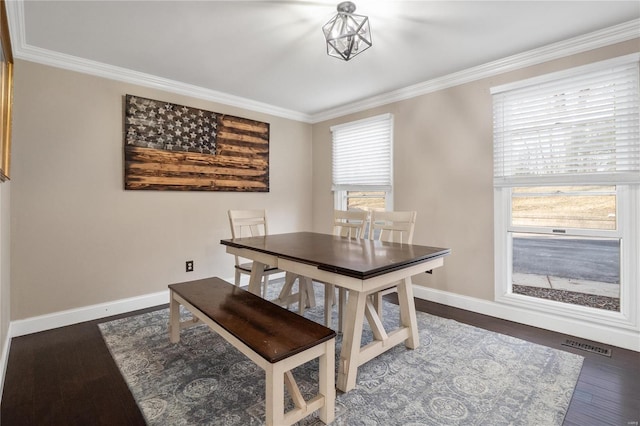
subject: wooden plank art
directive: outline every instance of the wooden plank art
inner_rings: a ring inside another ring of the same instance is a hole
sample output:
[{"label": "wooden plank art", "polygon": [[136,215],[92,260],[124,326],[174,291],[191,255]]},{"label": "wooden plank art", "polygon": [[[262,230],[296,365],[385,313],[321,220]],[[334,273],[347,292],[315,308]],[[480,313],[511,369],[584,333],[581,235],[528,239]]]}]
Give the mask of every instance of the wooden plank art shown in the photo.
[{"label": "wooden plank art", "polygon": [[125,131],[124,140],[125,162],[124,172],[125,190],[185,190],[208,191],[269,192],[269,123],[261,122],[126,94],[125,103]]}]

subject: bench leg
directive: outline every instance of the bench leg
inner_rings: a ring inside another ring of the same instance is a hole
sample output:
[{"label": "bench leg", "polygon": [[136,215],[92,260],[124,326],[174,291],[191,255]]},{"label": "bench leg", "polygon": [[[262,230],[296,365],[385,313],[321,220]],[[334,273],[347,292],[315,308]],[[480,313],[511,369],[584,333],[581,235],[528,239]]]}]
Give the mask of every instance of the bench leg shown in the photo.
[{"label": "bench leg", "polygon": [[[290,370],[302,364],[291,363],[286,360],[273,364],[268,364],[265,369],[266,378],[265,393],[265,420],[267,426],[273,425],[277,426],[297,424],[299,420],[317,410],[320,420],[329,425],[335,418],[335,400],[336,396],[335,381],[335,337],[321,344],[317,348],[319,364],[318,377],[318,394],[313,398],[307,401],[303,397]],[[285,404],[284,405],[285,389],[287,389],[295,407],[287,412],[284,412]]]},{"label": "bench leg", "polygon": [[319,412],[319,419],[326,424],[332,423],[335,418],[335,399],[336,395],[335,382],[335,339],[332,339],[324,343],[325,347],[325,353],[319,357],[319,393],[325,396],[325,401],[323,406]]},{"label": "bench leg", "polygon": [[266,370],[265,409],[265,418],[267,426],[280,426],[284,424],[284,376],[285,372],[283,367],[283,363],[277,363],[273,364],[270,364]]},{"label": "bench leg", "polygon": [[170,341],[173,343],[178,343],[180,340],[180,304],[176,299],[175,301],[173,290],[170,290],[170,310],[169,333]]}]

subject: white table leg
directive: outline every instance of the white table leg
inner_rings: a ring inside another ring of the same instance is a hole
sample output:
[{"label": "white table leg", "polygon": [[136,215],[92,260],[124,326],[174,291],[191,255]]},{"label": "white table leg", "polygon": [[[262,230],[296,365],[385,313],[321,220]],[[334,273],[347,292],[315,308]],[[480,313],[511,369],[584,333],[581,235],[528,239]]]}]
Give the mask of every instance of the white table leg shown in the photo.
[{"label": "white table leg", "polygon": [[344,392],[346,392],[354,388],[356,384],[357,374],[357,370],[360,363],[359,358],[367,294],[350,290],[347,305],[345,327],[338,370],[337,388]]},{"label": "white table leg", "polygon": [[301,282],[298,284],[305,287],[306,293],[305,301],[306,307],[312,308],[316,306],[316,302],[314,288],[312,279],[308,277],[300,277]]},{"label": "white table leg", "polygon": [[248,291],[256,295],[261,296],[261,288],[262,280],[264,273],[265,265],[256,261],[252,261],[252,269],[249,284]]},{"label": "white table leg", "polygon": [[282,305],[286,304],[288,310],[292,304],[291,300],[292,292],[292,287],[294,283],[298,276],[289,272],[285,272],[285,281],[283,286],[278,297],[274,302]]},{"label": "white table leg", "polygon": [[419,347],[419,336],[418,331],[414,297],[413,296],[413,290],[410,278],[406,278],[398,284],[398,295],[400,311],[400,321],[402,326],[409,327],[410,331],[410,337],[406,340],[405,345],[408,348],[413,349]]}]

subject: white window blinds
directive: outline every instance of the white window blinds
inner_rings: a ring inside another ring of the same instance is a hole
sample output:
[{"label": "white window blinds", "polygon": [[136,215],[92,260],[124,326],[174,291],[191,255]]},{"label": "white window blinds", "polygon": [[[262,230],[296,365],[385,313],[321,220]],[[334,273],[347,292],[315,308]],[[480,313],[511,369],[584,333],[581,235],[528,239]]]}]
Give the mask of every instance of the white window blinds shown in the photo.
[{"label": "white window blinds", "polygon": [[494,185],[499,186],[575,183],[640,183],[640,100],[638,54],[620,58],[570,70],[519,83],[517,87],[504,86],[492,89],[494,126]]},{"label": "white window blinds", "polygon": [[392,157],[393,117],[390,113],[331,127],[333,143],[333,190],[391,190],[392,182]]}]

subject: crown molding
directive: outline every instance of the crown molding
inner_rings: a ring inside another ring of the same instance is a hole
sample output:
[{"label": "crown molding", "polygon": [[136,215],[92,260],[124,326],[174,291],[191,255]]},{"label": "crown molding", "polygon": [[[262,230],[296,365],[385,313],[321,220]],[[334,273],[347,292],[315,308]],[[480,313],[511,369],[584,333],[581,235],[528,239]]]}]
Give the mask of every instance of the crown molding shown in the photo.
[{"label": "crown molding", "polygon": [[81,58],[34,47],[29,47],[19,51],[14,57],[25,60],[109,79],[151,88],[213,102],[302,122],[310,122],[310,115],[282,108],[264,103],[193,85],[152,75]]},{"label": "crown molding", "polygon": [[640,20],[636,19],[625,23],[535,49],[437,78],[373,97],[311,115],[311,122],[316,123],[373,108],[404,100],[467,83],[553,60],[640,37]]},{"label": "crown molding", "polygon": [[10,34],[14,58],[33,62],[114,80],[205,100],[302,122],[310,122],[310,115],[245,98],[173,80],[77,57],[31,46],[26,41],[24,18],[24,0],[6,1]]},{"label": "crown molding", "polygon": [[27,45],[24,24],[24,0],[5,1],[9,22],[9,27],[14,57],[20,59],[69,70],[152,88],[245,109],[312,124],[400,101],[515,70],[640,37],[640,18],[601,30],[556,43],[423,82],[410,86],[313,114],[299,112],[209,89],[106,64]]}]

